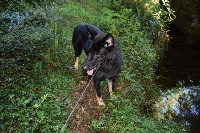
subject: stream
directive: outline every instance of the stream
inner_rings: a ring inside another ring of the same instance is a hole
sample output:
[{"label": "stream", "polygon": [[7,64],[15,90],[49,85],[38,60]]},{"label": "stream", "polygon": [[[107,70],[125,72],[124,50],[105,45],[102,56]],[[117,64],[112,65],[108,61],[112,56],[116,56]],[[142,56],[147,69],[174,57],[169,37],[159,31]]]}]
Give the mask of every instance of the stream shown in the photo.
[{"label": "stream", "polygon": [[155,108],[155,116],[158,118],[166,118],[180,123],[188,128],[191,133],[200,133],[200,125],[199,127],[200,119],[200,63],[200,43],[195,45],[180,45],[180,42],[174,40],[168,51],[166,51],[164,59],[161,61],[156,73],[157,75],[156,83],[160,86],[161,95],[158,99],[154,106]]}]

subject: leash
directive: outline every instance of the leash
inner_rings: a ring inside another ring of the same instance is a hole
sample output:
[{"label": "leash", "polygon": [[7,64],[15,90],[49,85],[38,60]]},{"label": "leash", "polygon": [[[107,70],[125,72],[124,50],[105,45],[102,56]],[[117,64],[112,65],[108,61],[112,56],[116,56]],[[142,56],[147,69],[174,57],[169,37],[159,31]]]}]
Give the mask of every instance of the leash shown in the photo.
[{"label": "leash", "polygon": [[86,90],[94,77],[101,65],[95,70],[95,71],[87,85],[79,98],[76,103],[73,109],[65,122],[65,123],[62,127],[59,133],[62,133],[64,128],[67,124],[67,123],[71,117],[75,110],[78,104],[82,98],[84,94],[86,91]]}]

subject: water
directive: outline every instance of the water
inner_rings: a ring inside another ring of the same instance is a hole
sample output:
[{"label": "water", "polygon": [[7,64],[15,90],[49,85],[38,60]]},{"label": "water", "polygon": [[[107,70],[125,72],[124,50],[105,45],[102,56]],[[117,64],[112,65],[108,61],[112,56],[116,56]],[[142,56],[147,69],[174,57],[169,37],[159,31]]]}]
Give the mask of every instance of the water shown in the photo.
[{"label": "water", "polygon": [[159,118],[165,118],[173,120],[182,124],[189,128],[191,133],[200,133],[200,125],[199,127],[200,119],[200,63],[200,45],[183,45],[175,44],[178,42],[174,42],[169,50],[166,52],[164,60],[160,62],[160,65],[157,70],[157,79],[156,81],[159,86],[160,84],[160,89],[162,96],[158,100],[154,106],[156,111],[155,112],[155,116]]},{"label": "water", "polygon": [[166,52],[164,60],[161,62],[159,67],[157,71],[157,80],[158,84],[164,85],[162,86],[165,88],[171,88],[175,86],[178,82],[179,81],[184,82],[185,85],[190,86],[199,86],[200,84],[200,45],[185,46],[177,45],[172,45],[170,49]]},{"label": "water", "polygon": [[170,119],[179,123],[186,126],[190,131],[192,133],[199,133],[200,131],[199,122],[200,124],[200,96],[199,91],[200,93],[200,87],[198,86],[192,86],[188,87],[185,87],[173,88],[169,90],[165,91],[161,91],[162,96],[159,98],[154,106],[155,110],[155,117],[163,119],[166,118],[166,119]]}]

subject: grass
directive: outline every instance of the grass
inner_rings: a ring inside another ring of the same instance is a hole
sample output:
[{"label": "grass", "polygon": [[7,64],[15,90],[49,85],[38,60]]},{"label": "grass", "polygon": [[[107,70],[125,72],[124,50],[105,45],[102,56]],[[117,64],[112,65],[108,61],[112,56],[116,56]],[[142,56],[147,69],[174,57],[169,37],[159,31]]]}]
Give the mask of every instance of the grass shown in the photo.
[{"label": "grass", "polygon": [[[71,40],[73,29],[77,24],[86,23],[95,25],[107,33],[112,33],[121,43],[124,55],[124,61],[122,71],[117,81],[117,91],[112,99],[104,92],[107,108],[101,108],[96,105],[94,100],[94,91],[90,89],[83,102],[84,107],[80,105],[74,115],[70,122],[71,127],[67,125],[65,129],[66,132],[80,131],[85,132],[89,131],[94,132],[182,132],[186,130],[176,123],[166,120],[159,120],[152,117],[150,113],[143,113],[150,106],[153,101],[153,97],[160,94],[156,90],[156,86],[153,81],[154,77],[154,69],[166,48],[167,36],[165,30],[166,26],[166,21],[170,22],[168,15],[173,13],[171,12],[162,10],[163,15],[162,18],[151,14],[161,11],[159,4],[153,4],[147,0],[133,2],[128,0],[114,1],[90,1],[86,0],[82,1],[66,1],[58,0],[53,3],[52,2],[32,3],[26,1],[14,2],[9,3],[8,9],[3,11],[0,15],[1,24],[0,29],[0,48],[0,93],[1,101],[0,107],[1,111],[0,126],[2,132],[59,132],[69,113],[81,91],[82,86],[84,86],[86,80],[81,71],[75,71],[73,68],[73,49],[71,44]],[[146,3],[150,4],[151,9],[143,7]],[[102,84],[104,91],[107,86]],[[92,103],[88,105],[88,100]],[[82,61],[85,59],[83,55]]]}]

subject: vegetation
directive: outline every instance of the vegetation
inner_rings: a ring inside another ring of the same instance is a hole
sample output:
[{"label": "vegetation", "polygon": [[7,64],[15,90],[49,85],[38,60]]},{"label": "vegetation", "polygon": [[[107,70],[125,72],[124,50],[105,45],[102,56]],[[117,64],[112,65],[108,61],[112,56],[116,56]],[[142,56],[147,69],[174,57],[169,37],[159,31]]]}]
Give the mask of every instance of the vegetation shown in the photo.
[{"label": "vegetation", "polygon": [[[0,108],[1,112],[0,127],[2,132],[59,132],[61,129],[75,102],[75,91],[76,86],[81,86],[81,80],[87,80],[82,75],[82,71],[75,71],[73,68],[73,49],[71,44],[71,40],[73,29],[77,24],[86,23],[95,25],[105,32],[113,34],[120,42],[122,46],[124,57],[123,71],[118,79],[117,86],[117,91],[111,99],[105,93],[107,105],[106,108],[100,108],[100,113],[98,118],[94,117],[90,118],[90,124],[87,130],[95,132],[179,132],[183,132],[186,130],[176,123],[168,120],[160,120],[152,117],[149,111],[151,103],[158,94],[156,86],[153,81],[154,79],[154,68],[158,63],[159,58],[162,58],[162,53],[167,47],[167,35],[166,30],[168,23],[172,22],[173,14],[170,8],[168,0],[161,0],[161,3],[150,0],[120,0],[102,1],[90,0],[77,1],[71,0],[67,1],[63,0],[59,0],[52,2],[37,2],[21,0],[7,3],[7,8],[2,11],[0,15],[0,99]],[[71,126],[66,127],[65,131],[72,132],[73,127],[77,121],[73,119],[70,124]],[[99,107],[93,109],[92,113],[99,112]],[[76,109],[81,111],[81,108]]]}]

